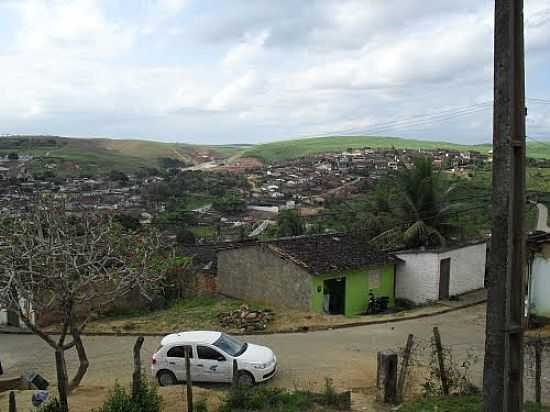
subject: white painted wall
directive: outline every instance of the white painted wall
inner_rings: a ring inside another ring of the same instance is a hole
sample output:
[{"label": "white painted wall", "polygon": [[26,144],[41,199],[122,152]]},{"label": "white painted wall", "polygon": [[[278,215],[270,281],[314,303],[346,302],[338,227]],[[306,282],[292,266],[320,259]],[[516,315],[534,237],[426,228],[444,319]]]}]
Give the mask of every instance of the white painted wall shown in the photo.
[{"label": "white painted wall", "polygon": [[438,300],[438,288],[439,262],[437,257],[437,253],[420,252],[418,253],[409,253],[401,254],[397,253],[395,255],[406,262],[397,264],[396,281],[396,297],[409,300],[415,303],[423,303]]},{"label": "white painted wall", "polygon": [[407,299],[416,303],[420,304],[438,300],[439,296],[440,266],[440,261],[447,258],[451,258],[450,267],[450,279],[449,292],[450,296],[457,295],[483,288],[484,284],[486,259],[486,243],[482,243],[439,252],[435,251],[422,251],[394,253],[405,262],[397,265],[396,282],[396,297]]},{"label": "white painted wall", "polygon": [[542,317],[550,318],[550,260],[545,258],[542,256],[535,256],[532,263],[529,290],[529,309],[532,314]]},{"label": "white painted wall", "polygon": [[449,292],[450,296],[459,295],[474,290],[480,289],[484,287],[484,283],[486,262],[486,244],[482,243],[448,251],[439,254],[439,260],[447,258],[451,258],[450,282],[450,287]]},{"label": "white painted wall", "polygon": [[7,311],[4,309],[0,309],[0,326],[8,325],[7,324]]}]

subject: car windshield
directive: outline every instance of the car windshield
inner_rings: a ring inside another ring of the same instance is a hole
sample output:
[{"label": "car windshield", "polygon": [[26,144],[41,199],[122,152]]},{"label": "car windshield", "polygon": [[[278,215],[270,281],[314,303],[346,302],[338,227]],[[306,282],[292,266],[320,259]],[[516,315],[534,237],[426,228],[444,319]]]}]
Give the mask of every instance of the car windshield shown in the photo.
[{"label": "car windshield", "polygon": [[247,345],[246,343],[243,343],[235,337],[222,333],[220,337],[213,345],[217,347],[226,353],[234,357],[236,357],[240,355],[246,351]]}]

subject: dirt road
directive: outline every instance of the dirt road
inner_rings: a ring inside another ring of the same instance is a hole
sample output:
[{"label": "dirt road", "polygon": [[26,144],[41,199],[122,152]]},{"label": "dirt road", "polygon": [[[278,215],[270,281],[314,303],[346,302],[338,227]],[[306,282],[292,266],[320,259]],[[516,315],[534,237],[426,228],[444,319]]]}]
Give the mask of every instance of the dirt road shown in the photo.
[{"label": "dirt road", "polygon": [[[470,308],[438,316],[383,325],[378,325],[300,334],[289,334],[256,336],[245,338],[252,342],[269,346],[277,353],[280,364],[280,372],[274,382],[287,387],[316,385],[323,382],[325,377],[332,377],[336,385],[341,389],[373,387],[375,381],[376,353],[382,350],[395,350],[404,345],[408,334],[412,333],[421,340],[428,341],[431,335],[433,326],[439,326],[445,344],[450,345],[460,358],[469,348],[478,355],[482,355],[484,340],[484,305],[479,305]],[[117,379],[122,382],[128,381],[131,374],[133,337],[86,337],[85,342],[91,364],[83,385],[105,385]],[[0,354],[5,373],[20,373],[27,370],[35,370],[51,381],[55,381],[53,351],[36,336],[0,335]],[[147,362],[158,345],[160,338],[145,338],[144,358]],[[480,384],[481,361],[474,369],[474,382]],[[76,355],[71,352],[68,359],[69,368],[75,368]]]}]

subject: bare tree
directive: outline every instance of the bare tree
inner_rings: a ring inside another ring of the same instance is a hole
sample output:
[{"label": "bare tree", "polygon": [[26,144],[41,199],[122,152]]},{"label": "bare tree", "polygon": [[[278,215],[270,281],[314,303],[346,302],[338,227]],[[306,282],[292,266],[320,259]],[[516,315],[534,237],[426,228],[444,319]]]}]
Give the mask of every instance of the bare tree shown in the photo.
[{"label": "bare tree", "polygon": [[[90,214],[71,216],[64,209],[47,205],[40,205],[27,218],[7,217],[0,222],[0,306],[16,311],[29,329],[47,343],[55,352],[59,396],[62,406],[68,411],[67,396],[82,380],[88,368],[89,363],[81,335],[90,318],[114,301],[132,291],[138,290],[145,298],[152,299],[154,291],[161,287],[170,259],[162,258],[159,235],[156,231],[149,231],[139,234],[126,234],[108,218]],[[65,351],[76,348],[80,366],[74,376],[69,382],[65,362]],[[39,318],[45,314],[56,316],[60,328],[53,334],[34,320],[35,314]]]}]

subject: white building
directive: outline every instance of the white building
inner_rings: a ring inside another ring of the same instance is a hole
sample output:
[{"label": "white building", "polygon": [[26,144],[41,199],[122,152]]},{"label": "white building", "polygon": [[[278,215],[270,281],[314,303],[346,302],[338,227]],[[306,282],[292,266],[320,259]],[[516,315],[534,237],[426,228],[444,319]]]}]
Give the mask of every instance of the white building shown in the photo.
[{"label": "white building", "polygon": [[[9,326],[25,328],[27,327],[16,311],[8,310],[4,308],[0,308],[0,326]],[[21,301],[21,306],[23,307],[23,311],[30,320],[33,325],[35,322],[35,313],[32,309],[32,306],[25,304],[25,301]]]},{"label": "white building", "polygon": [[486,242],[478,242],[454,247],[422,250],[418,249],[394,252],[404,262],[397,264],[396,281],[396,298],[406,299],[418,304],[442,300],[471,291],[484,288],[486,260]]},{"label": "white building", "polygon": [[528,271],[528,309],[530,315],[539,318],[550,319],[550,233],[536,233],[528,237],[529,252]]}]

